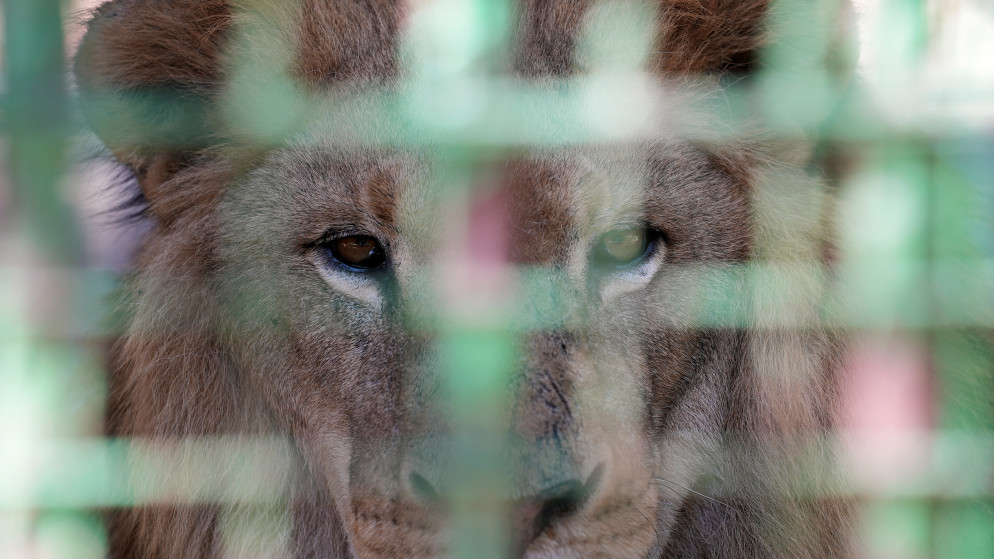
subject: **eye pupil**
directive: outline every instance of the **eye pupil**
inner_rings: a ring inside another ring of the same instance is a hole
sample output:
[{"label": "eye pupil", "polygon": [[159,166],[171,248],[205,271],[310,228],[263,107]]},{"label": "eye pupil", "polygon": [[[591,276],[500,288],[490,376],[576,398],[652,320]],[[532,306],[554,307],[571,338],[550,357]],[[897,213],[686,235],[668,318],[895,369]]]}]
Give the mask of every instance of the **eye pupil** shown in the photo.
[{"label": "eye pupil", "polygon": [[647,230],[642,228],[634,228],[611,231],[602,236],[595,247],[595,261],[600,265],[616,267],[623,267],[634,263],[642,259],[649,249],[649,235]]},{"label": "eye pupil", "polygon": [[371,236],[357,235],[333,240],[328,246],[332,256],[341,263],[356,269],[367,270],[382,266],[385,261],[385,253],[377,240]]}]

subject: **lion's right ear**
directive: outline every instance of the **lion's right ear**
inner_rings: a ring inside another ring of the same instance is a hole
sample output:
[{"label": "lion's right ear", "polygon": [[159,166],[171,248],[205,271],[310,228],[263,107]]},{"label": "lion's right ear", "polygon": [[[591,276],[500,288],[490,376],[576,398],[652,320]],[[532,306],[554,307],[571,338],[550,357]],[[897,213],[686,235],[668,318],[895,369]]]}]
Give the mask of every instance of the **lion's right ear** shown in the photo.
[{"label": "lion's right ear", "polygon": [[231,21],[231,9],[228,0],[111,0],[96,10],[75,59],[75,66],[81,112],[92,128],[117,159],[134,170],[154,215],[160,187],[187,164],[193,154],[216,141],[220,128],[215,102],[222,79],[222,46]]}]

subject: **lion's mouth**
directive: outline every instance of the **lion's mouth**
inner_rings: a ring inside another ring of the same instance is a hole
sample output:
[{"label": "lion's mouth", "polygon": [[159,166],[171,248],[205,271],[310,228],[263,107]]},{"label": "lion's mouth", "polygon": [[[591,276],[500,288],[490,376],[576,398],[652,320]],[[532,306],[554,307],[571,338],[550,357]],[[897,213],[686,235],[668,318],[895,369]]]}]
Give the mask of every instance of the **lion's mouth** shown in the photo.
[{"label": "lion's mouth", "polygon": [[[530,497],[506,501],[495,500],[485,505],[499,512],[493,516],[504,524],[500,528],[508,558],[565,556],[630,557],[645,555],[655,538],[657,488],[651,484],[608,480],[608,468],[601,462],[584,480],[576,479],[563,480]],[[451,551],[454,518],[450,497],[414,472],[416,493],[403,497],[357,495],[353,503],[351,520],[354,548],[358,557],[442,557]]]},{"label": "lion's mouth", "polygon": [[547,488],[534,497],[521,499],[513,503],[508,509],[509,516],[511,557],[521,557],[532,542],[546,531],[558,520],[567,518],[581,510],[597,490],[604,472],[604,466],[601,462],[585,481],[569,479]]}]

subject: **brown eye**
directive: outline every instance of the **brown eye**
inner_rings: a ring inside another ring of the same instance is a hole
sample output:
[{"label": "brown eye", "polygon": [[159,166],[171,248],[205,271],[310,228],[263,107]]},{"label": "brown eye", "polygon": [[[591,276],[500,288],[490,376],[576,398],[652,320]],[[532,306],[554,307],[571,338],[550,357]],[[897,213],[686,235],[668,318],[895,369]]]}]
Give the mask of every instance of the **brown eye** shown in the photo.
[{"label": "brown eye", "polygon": [[644,228],[614,229],[601,236],[594,248],[594,258],[596,263],[603,266],[618,267],[625,267],[643,259],[651,247],[651,232]]},{"label": "brown eye", "polygon": [[333,258],[342,264],[360,271],[370,270],[381,267],[386,261],[385,251],[374,237],[363,235],[356,235],[332,240],[326,245]]}]

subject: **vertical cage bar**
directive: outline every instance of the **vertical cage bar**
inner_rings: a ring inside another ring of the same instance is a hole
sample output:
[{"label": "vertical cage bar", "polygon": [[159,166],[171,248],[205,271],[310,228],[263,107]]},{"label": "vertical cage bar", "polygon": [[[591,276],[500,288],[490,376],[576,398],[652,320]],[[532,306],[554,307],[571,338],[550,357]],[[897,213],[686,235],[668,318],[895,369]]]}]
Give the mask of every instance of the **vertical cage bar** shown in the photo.
[{"label": "vertical cage bar", "polygon": [[87,351],[71,336],[82,334],[72,328],[79,324],[78,308],[84,304],[78,267],[82,261],[81,236],[75,216],[62,191],[66,171],[69,124],[63,31],[63,3],[58,0],[8,0],[4,1],[5,91],[4,101],[7,175],[11,205],[4,229],[3,289],[13,291],[14,301],[0,311],[3,329],[0,371],[0,445],[5,483],[0,483],[1,500],[14,506],[0,516],[0,554],[7,556],[33,556],[33,552],[50,557],[89,559],[105,555],[103,528],[95,517],[81,510],[48,511],[38,491],[40,446],[47,437],[79,435],[80,427],[72,423],[74,390],[83,379],[94,380],[83,370],[92,367]]}]

